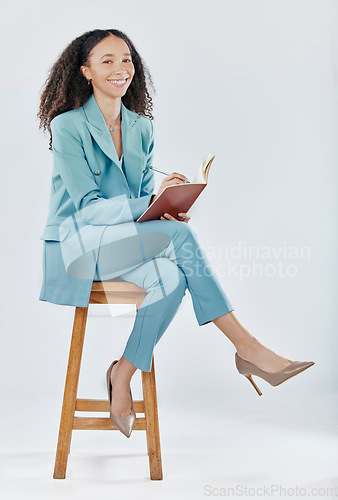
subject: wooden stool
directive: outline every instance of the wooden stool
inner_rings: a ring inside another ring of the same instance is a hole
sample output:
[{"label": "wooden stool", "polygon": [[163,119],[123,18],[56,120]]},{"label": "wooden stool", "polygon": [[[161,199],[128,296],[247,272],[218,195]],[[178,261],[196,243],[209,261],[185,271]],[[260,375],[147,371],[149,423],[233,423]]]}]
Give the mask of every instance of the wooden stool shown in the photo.
[{"label": "wooden stool", "polygon": [[[70,450],[72,433],[73,429],[90,430],[117,430],[109,418],[88,418],[75,416],[75,411],[82,411],[109,412],[109,400],[89,399],[77,399],[77,393],[88,307],[76,307],[75,312],[63,401],[53,479],[65,479],[68,457]],[[151,480],[162,480],[162,467],[160,443],[154,360],[153,354],[151,372],[141,371],[142,379],[143,400],[133,401],[135,412],[144,414],[145,416],[136,418],[133,430],[146,430],[147,448],[149,458],[150,476]],[[102,281],[93,282],[89,304],[136,304],[137,311],[147,293],[143,288],[128,282],[111,280],[113,281]]]}]

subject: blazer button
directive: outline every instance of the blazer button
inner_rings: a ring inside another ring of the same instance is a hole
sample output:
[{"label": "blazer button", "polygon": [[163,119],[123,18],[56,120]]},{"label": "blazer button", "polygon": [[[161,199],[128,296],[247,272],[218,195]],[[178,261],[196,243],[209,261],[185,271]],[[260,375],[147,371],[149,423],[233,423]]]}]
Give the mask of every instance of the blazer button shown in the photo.
[{"label": "blazer button", "polygon": [[101,173],[101,171],[99,170],[97,170],[93,173],[96,175],[100,175]]}]

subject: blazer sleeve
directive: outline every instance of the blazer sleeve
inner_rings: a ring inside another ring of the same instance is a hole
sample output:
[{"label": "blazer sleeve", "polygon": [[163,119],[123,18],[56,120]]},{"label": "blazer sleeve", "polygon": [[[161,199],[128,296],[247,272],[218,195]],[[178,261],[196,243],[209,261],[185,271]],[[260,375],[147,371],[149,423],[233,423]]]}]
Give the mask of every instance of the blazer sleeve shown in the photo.
[{"label": "blazer sleeve", "polygon": [[102,193],[95,181],[93,173],[86,159],[81,137],[71,120],[63,120],[59,114],[50,122],[55,173],[59,174],[77,211],[76,216],[92,225],[110,225],[135,220],[148,208],[154,187],[153,172],[148,168],[152,161],[154,142],[152,121],[151,123],[152,128],[148,151],[146,172],[142,179],[142,184],[139,198],[129,198],[124,194],[110,198],[104,198]]}]

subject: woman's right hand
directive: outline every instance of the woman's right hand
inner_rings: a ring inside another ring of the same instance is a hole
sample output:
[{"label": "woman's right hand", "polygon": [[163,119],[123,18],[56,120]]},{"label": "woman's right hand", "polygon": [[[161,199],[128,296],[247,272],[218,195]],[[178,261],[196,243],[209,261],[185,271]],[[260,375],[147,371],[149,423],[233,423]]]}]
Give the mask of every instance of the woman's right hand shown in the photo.
[{"label": "woman's right hand", "polygon": [[168,186],[184,183],[188,178],[182,174],[175,172],[174,172],[166,176],[166,177],[162,182],[155,197],[152,200],[153,203],[159,196],[164,189]]}]

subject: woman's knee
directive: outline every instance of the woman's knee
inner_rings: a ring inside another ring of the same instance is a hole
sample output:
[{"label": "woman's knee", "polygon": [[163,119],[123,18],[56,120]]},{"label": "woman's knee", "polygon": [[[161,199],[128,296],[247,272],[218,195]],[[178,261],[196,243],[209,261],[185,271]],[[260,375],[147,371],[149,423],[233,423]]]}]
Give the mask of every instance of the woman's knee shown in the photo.
[{"label": "woman's knee", "polygon": [[170,221],[171,224],[173,224],[176,230],[177,231],[182,234],[189,234],[194,232],[191,226],[187,223],[179,221]]},{"label": "woman's knee", "polygon": [[150,262],[152,265],[152,271],[147,274],[144,281],[145,290],[155,287],[153,286],[160,286],[165,293],[165,295],[168,295],[174,291],[184,293],[187,286],[185,275],[177,265],[169,259],[164,257],[153,258]]}]

